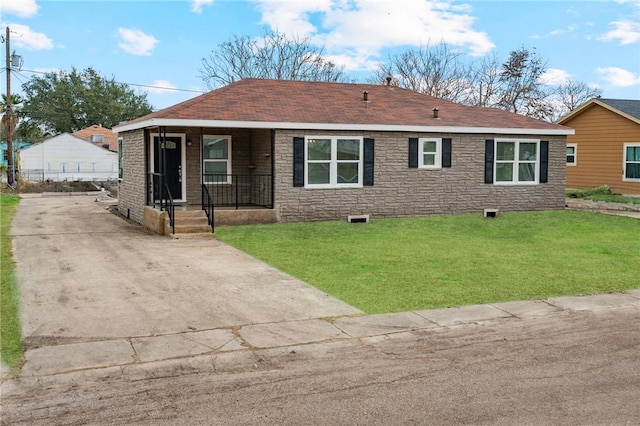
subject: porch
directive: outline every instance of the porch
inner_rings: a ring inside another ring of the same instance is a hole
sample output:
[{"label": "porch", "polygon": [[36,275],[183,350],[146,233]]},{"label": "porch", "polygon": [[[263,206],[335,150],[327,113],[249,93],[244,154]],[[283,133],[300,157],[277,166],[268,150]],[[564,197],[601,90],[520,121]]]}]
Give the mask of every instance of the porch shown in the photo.
[{"label": "porch", "polygon": [[213,232],[216,226],[273,223],[277,222],[276,212],[273,208],[272,175],[247,175],[203,174],[201,189],[201,201],[198,205],[174,200],[169,186],[166,182],[166,177],[158,173],[149,173],[150,184],[148,198],[153,201],[145,209],[144,225],[155,232],[161,234]]},{"label": "porch", "polygon": [[[173,233],[212,232],[217,225],[232,225],[277,222],[273,207],[273,142],[272,132],[268,130],[234,129],[179,129],[159,127],[155,133],[151,129],[146,132],[148,163],[145,223],[150,216],[150,229],[162,234]],[[146,213],[151,209],[157,213]]]}]

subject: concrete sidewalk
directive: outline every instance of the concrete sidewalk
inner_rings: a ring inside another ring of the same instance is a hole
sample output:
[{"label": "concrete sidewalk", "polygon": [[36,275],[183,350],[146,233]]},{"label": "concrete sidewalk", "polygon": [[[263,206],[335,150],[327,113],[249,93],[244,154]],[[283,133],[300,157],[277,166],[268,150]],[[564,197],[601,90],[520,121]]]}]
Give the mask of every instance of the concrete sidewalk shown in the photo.
[{"label": "concrete sidewalk", "polygon": [[193,330],[177,333],[47,346],[31,349],[26,352],[26,362],[21,373],[23,379],[95,370],[94,373],[108,375],[123,375],[135,379],[202,372],[241,371],[252,369],[259,363],[292,353],[308,351],[325,351],[343,345],[367,345],[382,339],[392,338],[417,330],[466,325],[499,320],[516,321],[551,315],[569,315],[578,311],[593,311],[623,307],[640,307],[640,289],[621,293],[480,305],[376,315],[348,315],[335,318],[316,318],[301,320],[252,324],[204,330]]},{"label": "concrete sidewalk", "polygon": [[[26,361],[20,373],[20,379],[39,379],[81,374],[124,375],[133,379],[205,371],[242,371],[284,355],[309,351],[329,351],[339,347],[370,344],[376,340],[398,337],[412,331],[466,325],[490,321],[517,321],[550,315],[569,315],[578,311],[630,307],[640,309],[640,290],[611,294],[418,311],[379,315],[368,315],[209,236],[172,239],[151,234],[109,212],[113,200],[93,195],[68,197],[25,198],[19,206],[11,229],[17,276],[21,284],[22,322]],[[3,370],[1,375],[7,379],[10,372]]]}]

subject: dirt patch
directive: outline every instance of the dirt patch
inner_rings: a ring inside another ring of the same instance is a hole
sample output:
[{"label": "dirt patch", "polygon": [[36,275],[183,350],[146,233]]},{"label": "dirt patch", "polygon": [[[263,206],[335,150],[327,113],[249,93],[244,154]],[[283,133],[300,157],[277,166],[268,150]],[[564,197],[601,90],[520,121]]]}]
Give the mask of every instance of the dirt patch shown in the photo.
[{"label": "dirt patch", "polygon": [[64,181],[60,182],[48,181],[35,183],[23,181],[20,181],[12,187],[3,182],[0,186],[1,191],[6,194],[18,195],[21,194],[34,194],[51,192],[58,193],[82,193],[100,191],[105,191],[113,198],[117,198],[118,194],[118,186],[117,182],[100,182],[78,181]]}]

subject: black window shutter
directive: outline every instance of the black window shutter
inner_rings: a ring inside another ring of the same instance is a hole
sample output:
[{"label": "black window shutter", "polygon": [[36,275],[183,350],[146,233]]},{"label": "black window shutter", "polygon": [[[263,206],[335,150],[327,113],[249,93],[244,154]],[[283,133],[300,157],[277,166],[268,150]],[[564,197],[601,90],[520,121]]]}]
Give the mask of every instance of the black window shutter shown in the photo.
[{"label": "black window shutter", "polygon": [[304,174],[305,170],[304,163],[304,137],[293,137],[293,187],[304,187]]},{"label": "black window shutter", "polygon": [[418,138],[409,138],[408,161],[408,167],[411,168],[417,168],[418,166]]},{"label": "black window shutter", "polygon": [[485,141],[485,161],[484,180],[487,185],[493,183],[493,174],[494,152],[494,139],[489,139]]},{"label": "black window shutter", "polygon": [[363,155],[364,159],[363,178],[363,186],[374,186],[374,139],[370,138],[364,138]]},{"label": "black window shutter", "polygon": [[442,141],[442,166],[443,168],[447,168],[451,167],[452,153],[452,139],[450,138],[443,138]]},{"label": "black window shutter", "polygon": [[540,141],[540,168],[539,183],[548,183],[548,147],[549,141]]}]

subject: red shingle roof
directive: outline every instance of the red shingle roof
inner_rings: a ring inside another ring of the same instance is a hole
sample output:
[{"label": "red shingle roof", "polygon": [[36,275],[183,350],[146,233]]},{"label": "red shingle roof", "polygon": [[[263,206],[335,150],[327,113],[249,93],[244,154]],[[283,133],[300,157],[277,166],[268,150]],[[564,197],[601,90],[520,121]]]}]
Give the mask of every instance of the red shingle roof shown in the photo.
[{"label": "red shingle roof", "polygon": [[[572,133],[570,128],[496,109],[465,106],[393,86],[380,85],[249,79],[245,79],[178,104],[117,126],[115,130],[120,131],[156,125],[167,120],[198,120],[232,122],[331,124],[343,129],[347,126],[355,128],[360,126],[364,129],[369,126],[440,127],[484,128],[488,129],[535,129],[564,134]],[[434,118],[433,108],[438,108],[438,119]],[[368,92],[368,102],[363,101],[364,91]]]},{"label": "red shingle roof", "polygon": [[[79,130],[73,133],[73,135],[79,138],[95,144],[98,146],[102,147],[102,145],[108,145],[110,151],[117,152],[118,146],[117,141],[118,137],[116,133],[110,129],[97,125],[92,125],[92,126]],[[103,135],[104,143],[94,143],[91,137],[95,135]]]}]

